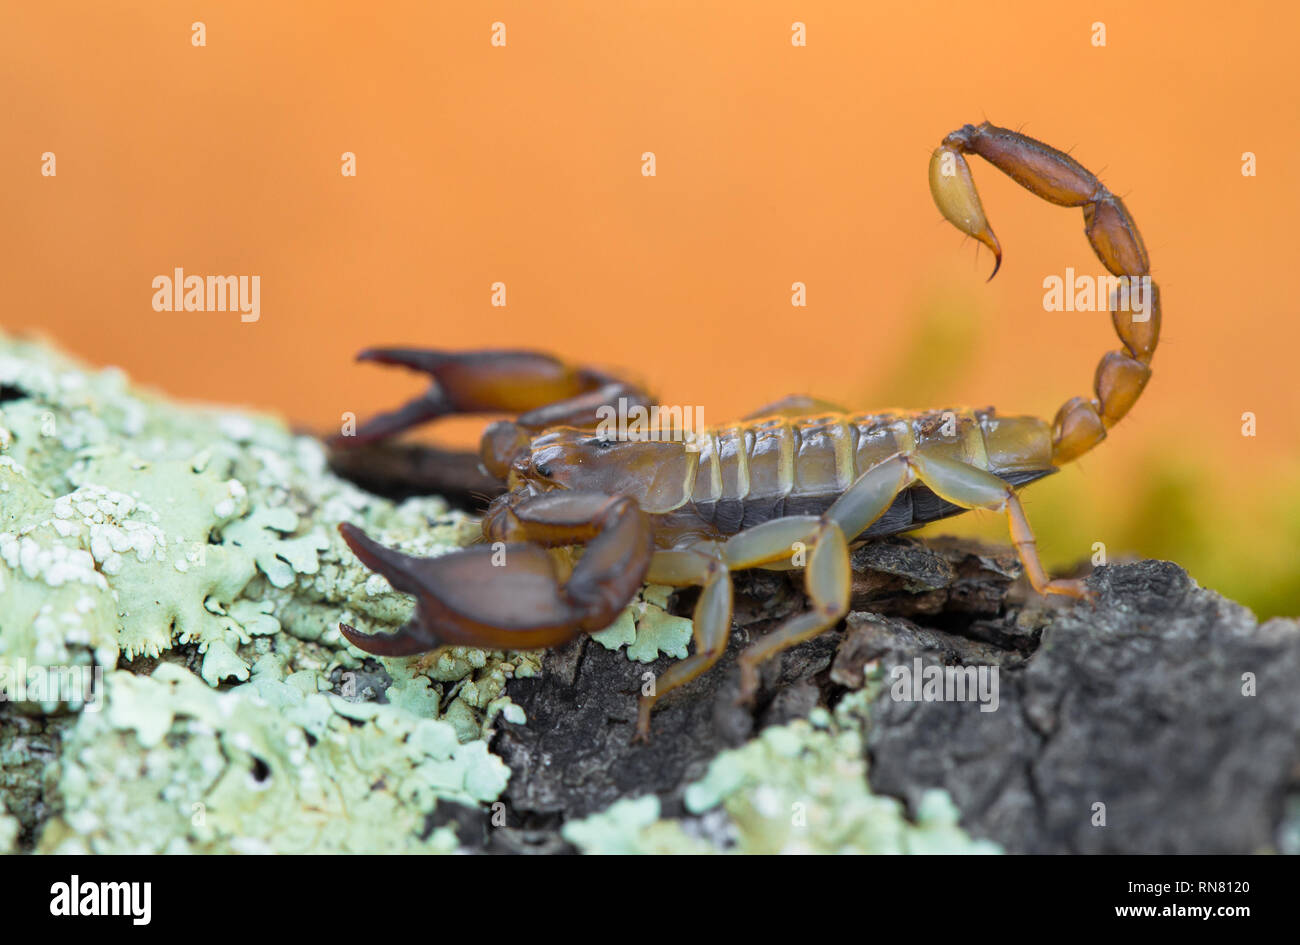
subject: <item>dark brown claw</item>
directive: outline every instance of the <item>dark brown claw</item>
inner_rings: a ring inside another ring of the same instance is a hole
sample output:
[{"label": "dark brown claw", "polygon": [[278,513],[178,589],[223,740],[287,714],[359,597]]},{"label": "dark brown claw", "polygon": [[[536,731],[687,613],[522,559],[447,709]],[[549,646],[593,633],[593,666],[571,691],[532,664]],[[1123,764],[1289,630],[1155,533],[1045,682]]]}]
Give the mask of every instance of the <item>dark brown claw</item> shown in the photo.
[{"label": "dark brown claw", "polygon": [[[564,493],[543,496],[510,509],[514,533],[529,540],[477,545],[434,558],[414,557],[379,544],[350,523],[339,524],[340,533],[364,565],[387,578],[396,590],[416,596],[414,618],[393,634],[368,635],[342,624],[341,633],[358,648],[382,656],[405,656],[452,644],[493,649],[535,649],[561,644],[579,633],[605,628],[634,595],[644,579],[654,547],[649,520],[632,499],[582,493]],[[551,555],[532,538],[551,546],[584,542],[587,550],[566,580]]]},{"label": "dark brown claw", "polygon": [[397,409],[379,414],[360,424],[353,434],[336,434],[330,438],[329,445],[336,447],[361,446],[399,434],[434,419],[455,412],[435,388],[414,399]]},{"label": "dark brown claw", "polygon": [[436,648],[440,644],[427,642],[421,635],[417,624],[409,623],[392,634],[365,634],[344,623],[340,623],[339,628],[341,633],[351,644],[364,651],[373,655],[391,658],[405,657],[420,654]]},{"label": "dark brown claw", "polygon": [[551,404],[563,402],[607,385],[612,380],[600,373],[570,366],[551,356],[535,352],[514,350],[487,350],[467,352],[446,352],[428,349],[400,348],[374,348],[361,351],[357,360],[404,367],[430,375],[434,383],[427,392],[395,410],[380,415],[362,424],[354,434],[334,436],[333,446],[360,445],[401,433],[425,422],[450,414],[523,414]]},{"label": "dark brown claw", "polygon": [[[376,543],[354,526],[341,523],[340,532],[365,565],[388,579],[395,589],[416,596],[416,611],[411,621],[391,635],[368,635],[352,630],[343,634],[361,649],[381,655],[407,655],[449,645],[525,649],[555,645],[571,637],[576,615],[559,592],[559,580],[550,557],[538,546],[516,542],[494,548],[483,544],[435,558],[415,558]],[[493,565],[494,555],[506,562],[505,566]],[[371,639],[382,649],[370,650]]]}]

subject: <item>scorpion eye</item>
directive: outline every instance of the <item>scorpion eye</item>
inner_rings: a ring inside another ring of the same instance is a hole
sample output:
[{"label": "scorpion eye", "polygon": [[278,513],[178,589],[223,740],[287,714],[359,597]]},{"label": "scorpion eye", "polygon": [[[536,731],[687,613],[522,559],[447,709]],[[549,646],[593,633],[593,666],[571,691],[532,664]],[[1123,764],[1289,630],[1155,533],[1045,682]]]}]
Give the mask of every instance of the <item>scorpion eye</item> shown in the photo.
[{"label": "scorpion eye", "polygon": [[551,473],[549,467],[543,464],[536,464],[535,470],[538,475],[544,478],[550,478]]}]

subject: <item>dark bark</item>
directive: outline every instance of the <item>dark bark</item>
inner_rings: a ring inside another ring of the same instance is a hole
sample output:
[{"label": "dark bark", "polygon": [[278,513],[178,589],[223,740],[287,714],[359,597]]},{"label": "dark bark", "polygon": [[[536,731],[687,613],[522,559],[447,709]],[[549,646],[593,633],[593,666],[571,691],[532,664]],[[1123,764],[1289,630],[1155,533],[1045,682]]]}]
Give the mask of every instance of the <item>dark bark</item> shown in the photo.
[{"label": "dark bark", "polygon": [[[797,578],[759,571],[737,575],[736,628],[727,654],[716,669],[665,699],[654,717],[651,745],[629,744],[642,672],[663,670],[671,661],[643,666],[586,638],[547,655],[541,678],[512,681],[509,692],[530,716],[527,726],[503,726],[494,746],[514,772],[506,795],[509,829],[479,832],[492,849],[563,849],[557,831],[566,819],[588,815],[626,796],[655,792],[663,800],[665,816],[682,816],[681,794],[718,752],[862,686],[866,664],[876,661],[887,678],[874,706],[868,748],[872,789],[914,803],[927,787],[950,791],[970,832],[1018,852],[1252,852],[1271,848],[1287,797],[1300,780],[1300,624],[1284,619],[1259,625],[1248,611],[1194,585],[1176,565],[1153,561],[1099,568],[1091,579],[1097,602],[1045,601],[1022,590],[1014,555],[966,542],[901,538],[871,545],[855,553],[854,609],[844,627],[792,650],[766,668],[760,700],[752,710],[736,706],[735,656],[745,644],[805,604]],[[949,665],[990,665],[999,667],[999,708],[982,713],[975,702],[894,701],[887,672],[917,659]],[[1254,673],[1257,695],[1243,695],[1243,673]],[[682,593],[674,609],[688,614],[694,593]],[[1106,826],[1094,826],[1098,802],[1105,805]]]}]

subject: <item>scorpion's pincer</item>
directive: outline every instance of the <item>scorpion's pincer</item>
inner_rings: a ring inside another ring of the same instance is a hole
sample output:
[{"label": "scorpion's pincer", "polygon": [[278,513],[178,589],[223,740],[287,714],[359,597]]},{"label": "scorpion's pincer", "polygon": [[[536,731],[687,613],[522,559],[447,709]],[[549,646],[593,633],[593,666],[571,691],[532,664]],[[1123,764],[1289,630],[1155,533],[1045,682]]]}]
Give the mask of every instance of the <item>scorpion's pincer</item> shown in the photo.
[{"label": "scorpion's pincer", "polygon": [[973,237],[992,251],[995,256],[995,267],[989,278],[991,280],[1000,267],[1002,255],[1000,245],[987,220],[967,162],[959,151],[943,144],[933,152],[929,168],[929,181],[933,199],[945,218],[962,232]]}]

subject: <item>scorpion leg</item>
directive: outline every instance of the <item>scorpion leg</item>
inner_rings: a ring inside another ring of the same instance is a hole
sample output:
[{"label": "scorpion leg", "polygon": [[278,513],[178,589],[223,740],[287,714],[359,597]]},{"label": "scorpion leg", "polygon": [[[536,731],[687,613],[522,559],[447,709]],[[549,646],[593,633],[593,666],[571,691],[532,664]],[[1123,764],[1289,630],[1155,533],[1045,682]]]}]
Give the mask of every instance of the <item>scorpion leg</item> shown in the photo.
[{"label": "scorpion leg", "polygon": [[[758,688],[758,665],[773,655],[820,634],[834,626],[848,611],[851,583],[851,575],[847,539],[838,526],[830,519],[806,517],[809,527],[801,540],[808,549],[805,576],[805,588],[813,609],[793,616],[746,648],[739,657],[741,677],[739,699],[743,703],[751,702]],[[770,534],[756,535],[764,526],[758,527],[735,537],[728,544],[728,563],[733,568],[754,567],[759,557],[791,555],[792,550],[787,529],[773,528]]]},{"label": "scorpion leg", "polygon": [[725,650],[731,627],[732,595],[730,571],[771,565],[793,557],[800,546],[811,546],[805,582],[816,609],[794,617],[741,654],[741,701],[750,701],[757,684],[756,665],[770,655],[832,627],[847,610],[850,584],[847,543],[835,523],[813,516],[793,516],[774,519],[732,537],[722,547],[706,542],[684,550],[658,551],[647,579],[652,583],[704,587],[694,613],[695,653],[672,666],[655,682],[655,694],[640,697],[635,740],[648,740],[652,707],[672,690],[691,681],[715,664]]},{"label": "scorpion leg", "polygon": [[1037,556],[1034,539],[1014,489],[998,477],[976,467],[911,451],[887,458],[863,473],[820,519],[797,517],[776,520],[736,536],[726,544],[727,565],[733,569],[766,565],[790,555],[793,543],[801,540],[811,545],[805,579],[813,610],[789,618],[781,627],[756,641],[740,655],[742,700],[749,700],[757,690],[759,664],[787,648],[814,637],[833,626],[847,611],[850,587],[848,540],[859,536],[889,508],[898,494],[918,480],[947,500],[966,508],[984,507],[1007,511],[1013,540],[1034,590],[1083,598],[1089,594],[1081,581],[1049,579]]},{"label": "scorpion leg", "polygon": [[[508,537],[526,540],[474,546],[436,558],[414,558],[374,542],[359,529],[346,523],[339,526],[343,537],[365,565],[385,576],[396,589],[416,596],[415,617],[393,634],[364,634],[347,625],[339,625],[344,636],[359,649],[382,656],[410,655],[450,644],[493,649],[532,649],[558,645],[583,632],[595,632],[612,622],[643,582],[653,554],[653,532],[648,518],[633,499],[589,493],[563,492],[534,497],[513,507],[503,529]],[[585,552],[568,577],[546,547],[562,546],[585,543]]]},{"label": "scorpion leg", "polygon": [[[801,546],[808,551],[804,585],[814,608],[791,618],[749,646],[740,656],[741,701],[750,701],[757,690],[759,664],[786,649],[832,628],[847,611],[851,584],[848,545],[888,510],[897,496],[919,478],[921,465],[936,479],[933,464],[918,463],[912,454],[899,453],[866,470],[822,516],[790,516],[772,520],[731,537],[722,548],[720,569],[715,553],[694,550],[657,553],[648,580],[678,586],[701,584],[707,588],[695,610],[696,653],[672,668],[657,681],[655,696],[642,697],[638,716],[637,737],[648,737],[650,710],[666,693],[700,675],[722,655],[730,627],[731,598],[728,571],[791,564]],[[1048,585],[1032,549],[1032,539],[1015,496],[1000,479],[984,474],[998,484],[997,502],[1009,502],[1015,539],[1037,588]]]},{"label": "scorpion leg", "polygon": [[597,370],[571,366],[549,355],[528,351],[490,350],[457,353],[423,349],[377,348],[361,351],[357,360],[407,367],[430,375],[434,381],[428,391],[396,409],[370,418],[352,434],[333,437],[334,445],[360,445],[391,436],[433,419],[456,414],[518,414],[522,426],[532,430],[559,423],[578,425],[589,415],[594,423],[596,407],[624,397],[632,403],[648,403],[648,396],[633,386]]},{"label": "scorpion leg", "polygon": [[835,625],[847,613],[851,583],[848,544],[887,511],[896,497],[916,479],[915,472],[901,455],[895,455],[866,470],[821,517],[788,517],[760,525],[731,539],[726,546],[728,565],[734,569],[770,565],[791,557],[797,541],[810,546],[804,584],[814,609],[795,616],[748,647],[741,655],[741,701],[750,701],[758,688],[758,665],[787,648],[814,637]]},{"label": "scorpion leg", "polygon": [[1049,578],[1038,556],[1034,537],[1014,488],[1002,479],[983,469],[947,458],[927,455],[924,450],[907,455],[907,462],[914,468],[918,480],[942,498],[963,508],[972,509],[981,508],[1005,512],[1008,517],[1012,541],[1018,552],[1033,590],[1041,594],[1057,594],[1086,599],[1091,596],[1083,581]]},{"label": "scorpion leg", "polygon": [[668,692],[689,682],[711,668],[725,651],[731,628],[732,612],[732,585],[725,560],[717,546],[712,543],[701,543],[689,549],[656,552],[647,577],[647,582],[672,586],[701,586],[702,590],[693,613],[695,651],[688,657],[675,663],[656,680],[653,694],[640,696],[634,741],[648,741],[651,713],[656,702]]},{"label": "scorpion leg", "polygon": [[814,609],[794,616],[755,642],[741,654],[741,701],[750,702],[758,687],[758,666],[767,659],[834,626],[847,611],[851,582],[847,537],[859,535],[888,509],[897,495],[915,479],[915,473],[900,455],[869,468],[823,516],[788,516],[764,523],[730,538],[719,554],[690,550],[657,553],[648,580],[677,586],[703,584],[705,588],[695,611],[696,654],[669,669],[656,683],[656,696],[641,697],[637,737],[648,737],[650,712],[658,699],[674,688],[687,683],[715,663],[725,649],[731,621],[731,592],[729,572],[748,568],[793,566],[798,551],[806,551],[805,587]]}]

